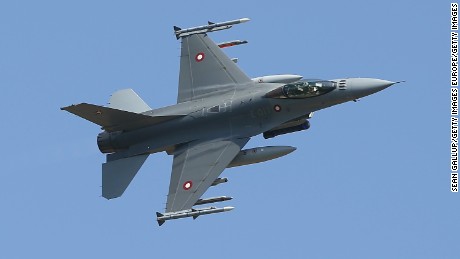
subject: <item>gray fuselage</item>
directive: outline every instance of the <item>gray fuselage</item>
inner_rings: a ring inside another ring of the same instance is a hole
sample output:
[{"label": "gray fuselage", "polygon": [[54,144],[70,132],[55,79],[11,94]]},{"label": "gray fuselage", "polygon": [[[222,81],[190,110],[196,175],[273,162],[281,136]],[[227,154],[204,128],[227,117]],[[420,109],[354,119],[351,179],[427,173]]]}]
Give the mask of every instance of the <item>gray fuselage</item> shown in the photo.
[{"label": "gray fuselage", "polygon": [[[267,83],[255,83],[228,93],[223,93],[218,97],[203,98],[145,112],[143,114],[153,116],[186,115],[183,117],[159,124],[123,133],[112,133],[111,144],[119,150],[116,155],[117,159],[121,156],[126,157],[135,155],[165,151],[171,153],[182,144],[197,141],[203,142],[207,140],[216,139],[251,137],[265,132],[291,120],[304,116],[312,112],[345,102],[370,94],[372,91],[363,92],[362,89],[354,89],[353,80],[377,80],[379,79],[341,79],[332,81],[337,82],[346,80],[349,84],[345,87],[335,89],[323,95],[300,99],[278,98],[270,98],[264,97],[267,93],[283,86],[283,84]],[[388,85],[390,81],[378,80],[384,82]]]}]

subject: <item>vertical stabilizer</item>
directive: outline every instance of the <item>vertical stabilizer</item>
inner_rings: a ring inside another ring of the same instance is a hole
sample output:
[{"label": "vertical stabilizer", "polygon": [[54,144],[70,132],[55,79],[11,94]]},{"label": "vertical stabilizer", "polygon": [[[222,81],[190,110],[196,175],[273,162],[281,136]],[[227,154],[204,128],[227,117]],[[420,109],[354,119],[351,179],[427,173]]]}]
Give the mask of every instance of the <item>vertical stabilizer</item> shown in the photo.
[{"label": "vertical stabilizer", "polygon": [[151,110],[151,109],[135,92],[131,89],[124,89],[116,92],[111,95],[109,102],[108,107],[115,109],[132,112],[136,113],[140,113]]}]

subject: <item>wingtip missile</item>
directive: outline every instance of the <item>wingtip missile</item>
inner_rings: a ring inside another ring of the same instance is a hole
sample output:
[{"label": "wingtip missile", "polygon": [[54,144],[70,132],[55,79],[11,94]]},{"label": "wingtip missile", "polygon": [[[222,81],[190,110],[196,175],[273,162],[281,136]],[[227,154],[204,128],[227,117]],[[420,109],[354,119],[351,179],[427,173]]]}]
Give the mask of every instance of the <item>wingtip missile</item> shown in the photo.
[{"label": "wingtip missile", "polygon": [[157,212],[157,221],[160,227],[162,225],[166,222],[164,221],[183,218],[191,217],[195,219],[199,216],[204,215],[218,213],[230,211],[234,209],[234,207],[225,207],[221,208],[211,207],[207,207],[209,208],[191,209],[182,211],[165,213],[164,214]]},{"label": "wingtip missile", "polygon": [[224,22],[216,23],[208,21],[208,24],[206,25],[195,27],[184,29],[182,29],[176,26],[174,26],[174,32],[176,36],[177,39],[195,34],[200,34],[217,31],[221,30],[230,29],[233,25],[243,23],[250,21],[250,19],[248,18],[243,18],[241,19],[233,20]]}]

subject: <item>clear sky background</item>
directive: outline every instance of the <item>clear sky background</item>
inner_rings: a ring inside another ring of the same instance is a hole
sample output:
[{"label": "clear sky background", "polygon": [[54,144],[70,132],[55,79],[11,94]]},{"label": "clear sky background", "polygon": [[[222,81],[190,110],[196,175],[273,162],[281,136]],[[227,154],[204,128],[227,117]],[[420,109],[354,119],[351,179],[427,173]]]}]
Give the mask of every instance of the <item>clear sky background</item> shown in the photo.
[{"label": "clear sky background", "polygon": [[[407,258],[459,258],[459,194],[450,192],[449,106],[450,1],[438,1],[274,1],[18,1],[0,1],[0,112],[1,116],[0,225],[0,258]],[[259,136],[253,138],[246,146],[287,145],[297,146],[297,151],[285,157],[264,163],[226,170],[223,174],[230,182],[209,190],[205,196],[226,195],[235,197],[225,206],[236,206],[232,212],[168,222],[160,228],[155,220],[155,212],[163,210],[169,183],[172,157],[163,153],[151,155],[122,198],[108,201],[101,197],[101,163],[105,160],[95,144],[99,127],[58,108],[82,102],[104,105],[113,91],[132,87],[152,108],[175,104],[177,92],[180,46],[173,34],[172,26],[190,27],[204,24],[208,21],[224,21],[245,17],[252,18],[250,22],[209,36],[217,42],[238,39],[248,40],[249,44],[225,50],[230,57],[238,57],[240,67],[251,77],[284,73],[300,74],[308,78],[372,77],[396,81],[406,81],[360,101],[343,104],[315,113],[310,130],[266,140]]]}]

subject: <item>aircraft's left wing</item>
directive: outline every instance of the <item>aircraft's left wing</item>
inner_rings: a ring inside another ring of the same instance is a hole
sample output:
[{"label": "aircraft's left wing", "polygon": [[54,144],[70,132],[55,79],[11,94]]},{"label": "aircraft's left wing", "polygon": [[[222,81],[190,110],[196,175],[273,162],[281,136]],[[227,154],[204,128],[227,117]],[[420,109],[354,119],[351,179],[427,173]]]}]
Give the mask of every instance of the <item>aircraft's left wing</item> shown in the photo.
[{"label": "aircraft's left wing", "polygon": [[174,156],[168,197],[167,199],[166,212],[172,212],[191,209],[197,201],[206,191],[249,140],[249,138],[244,138],[240,139],[219,140],[201,143],[193,143],[187,144],[178,151]]}]

